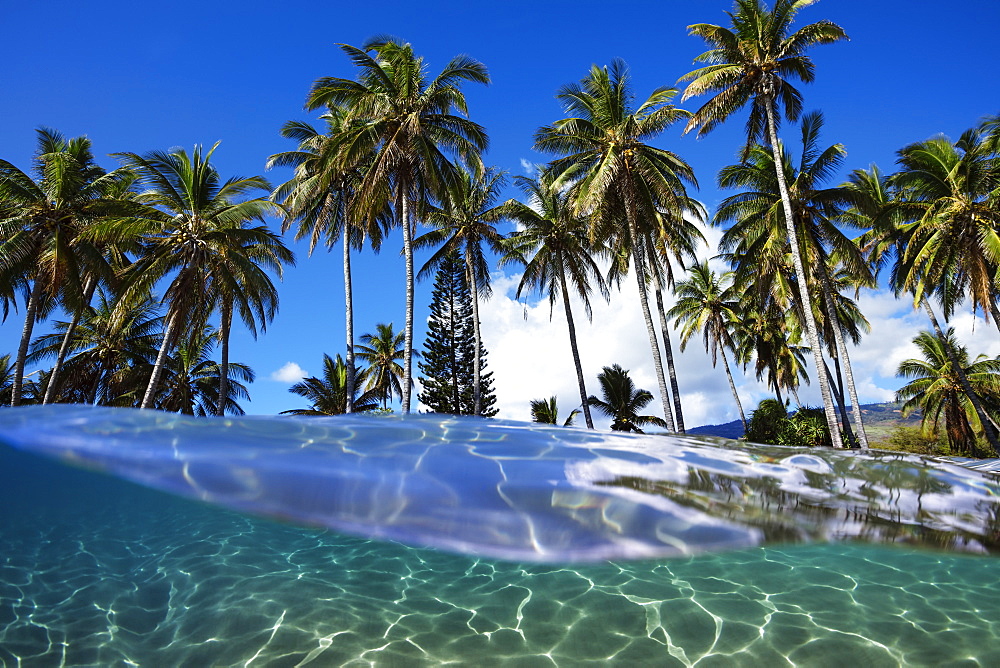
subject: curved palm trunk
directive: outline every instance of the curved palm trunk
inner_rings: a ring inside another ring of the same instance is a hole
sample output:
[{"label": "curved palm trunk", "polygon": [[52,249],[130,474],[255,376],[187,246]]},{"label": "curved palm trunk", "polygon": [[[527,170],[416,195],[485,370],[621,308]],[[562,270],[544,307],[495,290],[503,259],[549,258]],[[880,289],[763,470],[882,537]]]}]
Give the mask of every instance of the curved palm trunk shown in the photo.
[{"label": "curved palm trunk", "polygon": [[676,370],[662,296],[663,285],[659,276],[657,275],[658,288],[654,291],[659,316],[668,376],[673,400],[676,422],[676,431],[681,434],[685,432],[679,389],[676,376]]},{"label": "curved palm trunk", "polygon": [[412,236],[410,225],[407,195],[405,189],[400,188],[397,203],[403,229],[404,250],[406,278],[406,299],[404,333],[404,363],[403,394],[401,411],[404,415],[410,413],[411,396],[414,304],[414,282]]},{"label": "curved palm trunk", "polygon": [[349,236],[349,229],[345,227],[343,241],[344,245],[343,258],[344,269],[345,303],[346,379],[346,413],[354,413],[354,403],[356,379],[354,345],[352,281]]},{"label": "curved palm trunk", "polygon": [[829,284],[829,278],[824,267],[822,274],[822,284],[838,351],[838,358],[843,360],[843,368],[849,395],[851,400],[858,440],[861,449],[867,450],[869,446],[853,376],[853,372],[838,316],[836,312]]},{"label": "curved palm trunk", "polygon": [[769,137],[773,154],[776,174],[782,201],[788,239],[793,259],[805,320],[807,336],[813,353],[816,370],[824,405],[824,411],[834,448],[844,448],[825,369],[819,344],[818,331],[812,310],[804,266],[797,239],[790,198],[782,167],[781,153],[778,141],[774,116],[773,99],[768,99],[765,104]]},{"label": "curved palm trunk", "polygon": [[15,407],[20,405],[23,385],[25,364],[29,345],[38,308],[42,293],[43,283],[36,278],[31,291],[26,309],[26,314],[14,370],[11,406]]},{"label": "curved palm trunk", "polygon": [[217,416],[223,416],[228,403],[229,393],[229,358],[230,336],[232,321],[232,304],[224,302],[222,308],[220,327],[221,351],[219,393],[216,410]]},{"label": "curved palm trunk", "polygon": [[42,404],[48,404],[54,402],[59,376],[68,353],[71,341],[82,315],[84,308],[89,307],[98,283],[92,276],[88,276],[84,291],[84,302],[85,306],[75,311],[73,316],[61,343],[57,358],[51,371]]},{"label": "curved palm trunk", "polygon": [[151,408],[157,391],[159,382],[167,356],[168,351],[171,346],[177,318],[177,313],[172,313],[169,317],[161,346],[158,353],[142,403],[139,405],[142,409]]},{"label": "curved palm trunk", "polygon": [[474,344],[474,354],[473,369],[474,373],[473,382],[474,415],[478,416],[482,414],[481,397],[481,354],[482,348],[480,324],[479,319],[478,286],[475,277],[471,253],[465,252],[466,266],[466,276],[470,287],[473,316]]},{"label": "curved palm trunk", "polygon": [[[1000,457],[1000,443],[998,443],[997,433],[998,427],[990,415],[986,412],[978,395],[973,389],[964,370],[954,355],[954,351],[947,345],[942,345],[946,352],[964,391],[972,403],[982,424],[985,437],[993,449],[994,455]],[[921,300],[930,319],[935,332],[942,344],[947,340],[927,299],[924,296]]]},{"label": "curved palm trunk", "polygon": [[743,410],[729,365],[724,346],[720,346],[720,350],[724,366],[733,396],[739,411],[741,421],[745,432],[747,429],[747,421]]},{"label": "curved palm trunk", "polygon": [[675,426],[670,406],[670,400],[665,379],[660,351],[648,302],[647,285],[645,267],[641,241],[638,236],[633,212],[629,211],[629,229],[633,243],[632,253],[642,310],[653,357],[664,414],[670,432],[675,431]]},{"label": "curved palm trunk", "polygon": [[[557,250],[556,258],[558,265],[559,278],[570,339],[570,344],[576,372],[584,416],[588,429],[594,429],[585,383],[578,347],[575,327],[561,255]],[[555,411],[553,411],[553,419],[555,416]]]}]

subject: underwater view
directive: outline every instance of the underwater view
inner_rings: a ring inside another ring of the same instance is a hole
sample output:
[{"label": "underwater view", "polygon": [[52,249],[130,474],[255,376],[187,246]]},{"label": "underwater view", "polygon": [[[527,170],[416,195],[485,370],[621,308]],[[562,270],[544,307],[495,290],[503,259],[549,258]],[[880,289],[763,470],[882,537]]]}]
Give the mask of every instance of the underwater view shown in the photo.
[{"label": "underwater view", "polygon": [[910,455],[796,450],[691,438],[641,437],[436,416],[302,420],[283,418],[198,419],[153,412],[59,406],[0,410],[0,661],[4,666],[168,666],[517,665],[798,666],[1000,665],[1000,564],[997,560],[999,484],[990,474]]}]

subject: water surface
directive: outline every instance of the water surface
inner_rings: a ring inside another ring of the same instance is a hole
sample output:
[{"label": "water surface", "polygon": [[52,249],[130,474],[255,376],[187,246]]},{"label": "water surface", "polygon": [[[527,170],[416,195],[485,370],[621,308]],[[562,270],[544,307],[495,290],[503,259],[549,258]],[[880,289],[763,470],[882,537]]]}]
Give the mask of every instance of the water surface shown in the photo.
[{"label": "water surface", "polygon": [[[533,479],[530,467],[515,469],[530,481],[548,480],[548,495],[517,497],[518,504],[490,505],[506,487],[475,468],[413,465],[384,469],[353,488],[371,502],[346,504],[350,514],[366,513],[387,526],[406,526],[408,543],[448,526],[438,519],[416,527],[408,523],[420,514],[389,492],[387,501],[369,488],[437,492],[437,502],[476,479],[491,493],[469,498],[481,508],[506,508],[527,527],[557,526],[534,517],[574,485],[581,485],[588,503],[556,505],[555,516],[592,528],[588,532],[539,537],[529,560],[497,560],[260,519],[214,506],[236,499],[263,504],[262,490],[290,491],[274,478],[257,478],[258,460],[273,467],[275,458],[249,447],[245,434],[230,442],[208,425],[201,437],[192,432],[166,441],[203,502],[186,499],[0,446],[0,662],[4,665],[227,665],[294,666],[475,664],[489,666],[710,665],[1000,665],[1000,561],[954,550],[991,551],[990,481],[945,467],[935,476],[910,459],[886,481],[830,459],[783,461],[805,453],[733,455],[737,449],[686,441],[684,480],[672,473],[673,457],[639,451],[630,438],[593,446],[557,479],[555,465]],[[663,533],[638,533],[697,554],[655,559],[539,562],[554,549],[569,550],[580,535],[590,550],[612,526],[631,528],[663,511],[679,530],[673,503],[690,512],[711,514],[727,535],[755,535],[768,544],[708,553],[700,538],[720,534],[687,528],[680,543]],[[479,444],[462,449],[462,458],[506,458],[484,470],[513,474],[511,449],[524,446],[526,458],[552,462],[560,445],[540,446],[526,435],[490,441],[480,433]],[[126,465],[144,461],[145,482],[175,478],[147,424],[142,438],[126,433],[119,442],[142,453]],[[87,453],[48,438],[49,455],[112,471],[110,446]],[[107,415],[73,414],[78,441],[109,430]],[[294,512],[314,512],[340,496],[306,486]],[[212,469],[194,456],[237,447],[224,469]],[[778,467],[768,486],[751,484],[743,473],[757,465]],[[55,433],[58,413],[46,415],[45,433]],[[11,442],[17,429],[0,423],[0,437]],[[429,470],[435,482],[406,487]],[[866,512],[857,498],[882,499]],[[489,541],[527,551],[521,541]],[[891,513],[917,523],[892,525]],[[869,465],[893,469],[894,459]],[[470,541],[453,542],[468,552]]]}]

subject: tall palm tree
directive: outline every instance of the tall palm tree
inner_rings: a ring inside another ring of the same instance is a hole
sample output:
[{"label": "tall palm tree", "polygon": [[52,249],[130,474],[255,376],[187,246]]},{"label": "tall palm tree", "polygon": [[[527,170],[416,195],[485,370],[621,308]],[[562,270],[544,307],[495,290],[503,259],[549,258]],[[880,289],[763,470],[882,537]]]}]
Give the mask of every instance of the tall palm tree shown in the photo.
[{"label": "tall palm tree", "polygon": [[893,258],[890,285],[897,295],[907,290],[914,295],[914,307],[923,306],[937,337],[943,342],[941,348],[949,358],[959,383],[975,410],[980,423],[984,425],[984,436],[995,451],[1000,452],[1000,428],[981,402],[954,353],[954,347],[945,344],[947,338],[929,301],[929,295],[936,295],[947,315],[961,298],[956,286],[955,272],[940,272],[938,283],[927,290],[928,285],[904,260],[907,254],[905,243],[907,235],[914,227],[909,218],[913,210],[909,201],[908,187],[900,187],[895,175],[885,178],[874,165],[870,171],[854,170],[843,187],[851,204],[841,217],[844,221],[860,228],[871,227],[858,241],[868,254],[873,267],[882,268]]},{"label": "tall palm tree", "polygon": [[[290,387],[289,391],[310,400],[310,407],[305,409],[293,409],[280,412],[283,414],[305,416],[318,416],[346,414],[347,410],[346,378],[347,374],[346,366],[339,353],[335,360],[324,354],[323,377],[308,377]],[[356,390],[353,402],[355,412],[371,411],[378,408],[380,397],[376,391],[369,390],[359,394]],[[368,370],[360,367],[357,371],[358,386],[366,382]]]},{"label": "tall palm tree", "polygon": [[648,302],[646,245],[648,236],[643,229],[643,225],[660,223],[662,211],[680,211],[687,200],[686,184],[696,185],[693,169],[677,155],[645,143],[677,121],[688,117],[688,113],[669,104],[677,89],[660,87],[636,107],[632,106],[631,78],[625,61],[615,60],[610,67],[593,67],[583,80],[563,87],[557,95],[569,116],[535,132],[535,149],[561,156],[551,166],[565,181],[574,183],[573,196],[577,213],[592,213],[592,238],[628,240],[622,245],[630,248],[644,317],[657,376],[665,416],[671,416],[668,392],[659,348]]},{"label": "tall palm tree", "polygon": [[94,162],[90,141],[85,137],[67,139],[56,131],[43,128],[38,130],[37,147],[34,162],[34,178],[6,160],[0,160],[0,199],[3,203],[3,216],[0,220],[0,284],[4,285],[3,294],[12,294],[16,285],[24,287],[28,295],[21,338],[15,361],[11,400],[13,407],[20,403],[25,363],[34,325],[60,298],[69,312],[83,308],[84,278],[88,267],[96,267],[102,254],[80,235],[85,229],[113,209],[109,194],[119,192],[118,185],[128,175],[120,170],[108,173]]},{"label": "tall palm tree", "polygon": [[281,277],[284,265],[294,265],[295,257],[279,237],[264,226],[245,227],[246,221],[233,221],[228,239],[208,263],[208,283],[210,294],[214,296],[221,317],[217,335],[221,343],[217,408],[219,417],[234,403],[230,402],[230,338],[234,313],[238,314],[241,320],[256,339],[258,322],[262,332],[276,315],[278,306],[278,292],[268,273],[270,271]]},{"label": "tall palm tree", "polygon": [[[904,415],[918,409],[923,412],[922,425],[926,432],[936,432],[942,417],[952,452],[974,456],[987,456],[977,448],[975,434],[983,432],[984,426],[969,398],[960,388],[952,358],[958,361],[977,394],[994,416],[1000,415],[1000,360],[982,355],[970,363],[967,349],[956,341],[953,328],[949,327],[943,339],[929,332],[921,332],[914,340],[924,358],[901,361],[897,375],[913,379],[897,391],[897,401],[904,401],[903,409]],[[944,347],[952,347],[951,355]]]},{"label": "tall palm tree", "polygon": [[588,403],[600,412],[613,420],[611,429],[615,431],[627,431],[642,433],[641,426],[650,424],[664,428],[668,426],[664,419],[651,415],[638,415],[640,411],[653,400],[653,396],[649,391],[636,388],[628,371],[616,364],[605,366],[598,375],[598,379],[603,399],[592,396],[588,398]]},{"label": "tall palm tree", "polygon": [[345,295],[346,358],[348,393],[347,413],[354,411],[351,402],[355,381],[353,306],[353,285],[351,267],[351,248],[361,251],[367,238],[375,252],[379,252],[384,232],[391,225],[391,211],[387,206],[366,225],[361,225],[352,213],[357,188],[370,156],[358,155],[358,164],[343,161],[341,141],[344,137],[348,120],[348,108],[334,104],[320,118],[326,125],[323,133],[308,123],[297,121],[286,122],[281,131],[282,136],[299,141],[297,150],[279,153],[270,157],[266,166],[289,166],[295,169],[293,178],[275,189],[271,199],[281,202],[286,212],[282,232],[286,231],[298,220],[295,236],[297,240],[309,236],[309,256],[321,240],[330,250],[338,241],[343,240],[343,264]]},{"label": "tall palm tree", "polygon": [[[945,276],[956,292],[969,295],[974,309],[981,309],[988,322],[992,318],[996,327],[1000,330],[1000,310],[996,304],[1000,293],[996,283],[997,269],[1000,264],[1000,158],[981,126],[965,131],[955,144],[943,136],[908,145],[899,151],[900,170],[892,179],[903,195],[898,207],[906,221],[899,230],[905,250],[901,258],[901,286],[919,295],[945,283]],[[942,299],[945,319],[949,319],[955,302]]]},{"label": "tall palm tree", "polygon": [[483,348],[479,312],[479,299],[491,297],[490,264],[483,252],[483,246],[497,255],[504,252],[503,237],[494,226],[504,218],[504,208],[495,204],[506,181],[505,174],[490,167],[477,177],[466,170],[460,170],[459,177],[450,189],[445,192],[441,207],[430,205],[425,217],[435,228],[412,241],[415,248],[439,246],[418,273],[418,279],[423,279],[435,273],[446,257],[454,253],[464,258],[466,279],[470,288],[474,331],[473,396],[474,415],[482,415],[481,362]]},{"label": "tall palm tree", "polygon": [[366,333],[361,336],[358,357],[368,364],[369,389],[377,395],[382,403],[383,408],[387,408],[394,395],[402,397],[402,379],[404,375],[404,369],[398,362],[404,358],[404,333],[394,331],[393,323],[377,323],[375,334]]},{"label": "tall palm tree", "polygon": [[198,145],[190,156],[181,148],[170,152],[154,151],[142,156],[132,153],[117,154],[136,172],[146,188],[138,199],[152,208],[147,218],[108,229],[109,234],[125,235],[139,233],[144,239],[144,253],[129,270],[131,289],[146,292],[160,279],[173,275],[162,298],[167,307],[164,335],[140,408],[152,408],[165,361],[183,326],[198,327],[203,325],[220,299],[235,299],[239,313],[251,326],[255,315],[265,322],[274,312],[276,300],[270,280],[256,265],[262,263],[280,271],[280,261],[292,262],[291,255],[276,236],[263,225],[246,227],[251,220],[263,221],[264,215],[274,210],[274,204],[263,196],[239,200],[257,192],[268,193],[272,188],[262,176],[223,180],[211,162],[217,143],[205,154]]},{"label": "tall palm tree", "polygon": [[[129,254],[138,248],[139,240],[134,238],[125,239],[116,244],[106,243],[93,237],[94,225],[80,233],[80,239],[89,252],[83,279],[83,298],[78,307],[71,309],[71,319],[66,329],[53,366],[50,372],[42,404],[54,402],[61,380],[61,372],[77,325],[91,305],[100,283],[118,284],[120,274],[129,261]],[[120,169],[116,173],[119,177],[102,193],[106,208],[101,217],[108,221],[141,214],[141,207],[137,202],[134,190],[135,176],[130,170]]]},{"label": "tall palm tree", "polygon": [[712,47],[694,60],[710,64],[682,76],[681,81],[691,81],[681,99],[705,93],[716,93],[690,119],[685,131],[699,127],[699,137],[710,131],[736,111],[750,103],[751,109],[747,125],[748,141],[744,156],[759,139],[764,139],[773,152],[775,169],[805,322],[805,331],[813,353],[827,420],[835,448],[843,448],[828,381],[825,371],[802,257],[796,239],[795,221],[780,156],[781,148],[777,135],[778,107],[783,107],[785,118],[792,122],[798,118],[802,107],[800,92],[788,82],[793,76],[807,83],[814,79],[814,66],[806,51],[812,46],[847,39],[844,30],[833,22],[821,21],[807,25],[790,34],[791,25],[798,11],[815,0],[775,0],[773,9],[769,9],[762,0],[736,0],[733,13],[729,13],[732,29],[712,24],[696,24],[688,27],[689,33],[703,38]]},{"label": "tall palm tree", "polygon": [[[844,335],[848,323],[842,323],[838,317],[844,302],[832,277],[833,273],[857,278],[853,286],[872,285],[874,279],[861,251],[837,226],[845,197],[841,188],[824,188],[822,183],[842,165],[846,151],[840,143],[822,149],[818,141],[824,118],[818,111],[803,116],[801,127],[802,150],[797,167],[793,167],[789,153],[780,151],[784,163],[780,169],[788,185],[787,191],[794,216],[798,251],[808,261],[809,271],[806,277],[818,330],[817,338],[827,344],[830,354],[845,373],[861,447],[867,448],[867,440]],[[781,194],[772,152],[761,146],[753,146],[740,164],[725,167],[720,171],[719,185],[728,188],[740,188],[743,192],[723,200],[713,220],[715,224],[734,223],[719,242],[743,281],[751,278],[759,293],[778,291],[784,307],[792,310],[805,322],[801,308],[805,302],[800,296],[794,270],[787,261],[790,254]],[[839,401],[845,433],[851,433],[843,400]]]},{"label": "tall palm tree", "polygon": [[507,217],[520,227],[507,241],[508,250],[502,259],[503,264],[516,260],[525,266],[516,294],[519,299],[526,288],[548,294],[551,314],[561,294],[570,340],[570,346],[577,377],[581,403],[587,427],[594,429],[583,373],[570,298],[570,290],[576,293],[584,305],[588,321],[591,317],[590,293],[595,286],[604,298],[608,299],[608,289],[595,259],[607,254],[602,246],[591,243],[587,229],[588,219],[575,213],[565,188],[559,187],[552,170],[540,168],[534,178],[519,176],[514,179],[515,184],[527,198],[527,203],[510,199],[505,203]]},{"label": "tall palm tree", "polygon": [[676,304],[666,314],[675,321],[675,327],[680,327],[680,347],[683,352],[691,337],[702,332],[706,352],[710,354],[714,368],[717,363],[717,356],[721,353],[723,364],[745,431],[747,427],[747,422],[731,372],[726,354],[727,348],[735,353],[736,347],[733,337],[739,318],[740,309],[738,295],[733,284],[733,272],[725,272],[720,275],[711,270],[706,261],[691,267],[688,279],[677,284],[676,292],[677,298]]},{"label": "tall palm tree", "polygon": [[[557,400],[556,396],[552,396],[547,399],[537,399],[531,400],[530,405],[531,414],[533,422],[547,424],[559,424]],[[562,424],[562,426],[572,426],[575,416],[579,414],[580,410],[574,409]]]},{"label": "tall palm tree", "polygon": [[411,46],[394,38],[376,37],[360,48],[344,44],[340,47],[360,70],[357,80],[329,77],[320,78],[314,83],[307,102],[307,108],[345,106],[349,113],[349,130],[343,136],[342,160],[348,164],[357,164],[366,156],[374,156],[357,188],[358,214],[361,220],[371,221],[390,203],[394,208],[397,226],[402,227],[406,274],[406,301],[404,373],[402,413],[410,412],[413,346],[413,299],[414,281],[412,240],[416,231],[412,212],[428,193],[440,195],[458,180],[460,171],[447,155],[455,155],[475,169],[481,169],[480,154],[488,145],[485,129],[468,119],[466,100],[460,86],[465,82],[489,83],[486,67],[468,56],[457,56],[434,78],[428,81],[423,59],[416,56]]}]

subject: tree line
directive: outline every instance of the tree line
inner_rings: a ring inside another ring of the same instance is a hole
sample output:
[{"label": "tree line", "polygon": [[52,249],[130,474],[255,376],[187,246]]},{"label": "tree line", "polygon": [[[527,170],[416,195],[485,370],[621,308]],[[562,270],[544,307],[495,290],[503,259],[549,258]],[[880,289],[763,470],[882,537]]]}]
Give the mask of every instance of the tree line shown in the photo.
[{"label": "tree line", "polygon": [[[490,256],[523,269],[517,295],[534,290],[563,306],[586,425],[593,428],[569,296],[578,295],[588,313],[592,294],[605,298],[630,272],[636,280],[667,430],[684,432],[684,415],[668,325],[680,328],[681,349],[699,332],[714,363],[720,355],[738,403],[729,360],[766,381],[782,404],[811,376],[817,380],[832,444],[868,446],[847,348],[867,330],[867,322],[849,293],[875,286],[879,276],[925,311],[960,389],[948,412],[997,451],[997,402],[981,384],[977,392],[961,364],[961,345],[948,345],[947,321],[963,302],[998,328],[997,268],[1000,263],[1000,121],[991,116],[954,141],[938,136],[899,149],[896,173],[885,175],[876,167],[855,171],[839,186],[827,183],[844,166],[845,148],[821,143],[822,113],[804,113],[803,94],[792,84],[815,79],[810,48],[846,39],[844,28],[825,20],[791,29],[804,2],[736,0],[727,25],[695,24],[688,31],[709,46],[686,75],[681,101],[708,96],[694,112],[672,104],[680,89],[662,85],[644,98],[635,94],[628,65],[618,59],[557,91],[566,116],[536,130],[534,148],[553,157],[531,176],[512,179],[527,201],[498,201],[507,176],[483,162],[489,134],[469,116],[463,86],[490,82],[485,65],[465,55],[454,58],[434,77],[409,43],[384,37],[341,48],[354,68],[354,77],[321,77],[308,92],[305,109],[321,112],[318,124],[290,121],[280,131],[296,148],[270,157],[267,165],[291,167],[294,176],[274,189],[261,177],[223,179],[211,165],[212,150],[116,154],[122,166],[106,174],[94,161],[88,140],[41,129],[33,176],[0,160],[0,294],[5,314],[24,303],[24,333],[7,378],[12,406],[23,402],[25,361],[55,358],[40,401],[85,401],[177,410],[163,389],[185,364],[196,366],[218,342],[222,361],[207,371],[214,396],[202,409],[208,415],[235,411],[253,372],[229,362],[228,340],[235,316],[255,334],[275,316],[279,300],[268,273],[279,273],[295,259],[263,219],[276,214],[311,250],[343,244],[346,355],[324,366],[343,377],[344,413],[372,404],[358,392],[372,385],[358,370],[354,338],[351,256],[367,247],[377,251],[390,230],[401,229],[406,271],[406,307],[397,380],[403,414],[412,404],[414,249],[436,249],[418,275],[427,277],[451,257],[459,258],[470,294],[472,341],[471,413],[485,414],[479,303],[490,295]],[[672,126],[703,135],[746,109],[746,134],[737,163],[720,169],[718,186],[734,191],[711,216],[689,192],[699,182],[684,158],[652,143]],[[731,267],[721,274],[696,260],[704,240],[697,226],[704,221],[725,228],[717,258]],[[32,327],[59,307],[70,319],[55,328],[61,336],[32,340]],[[793,124],[797,141],[784,143],[779,134],[783,124]],[[495,227],[503,219],[519,227],[506,238]],[[663,304],[667,290],[678,296],[672,309]],[[386,404],[384,382],[376,403]],[[418,221],[431,229],[418,236]]]}]

